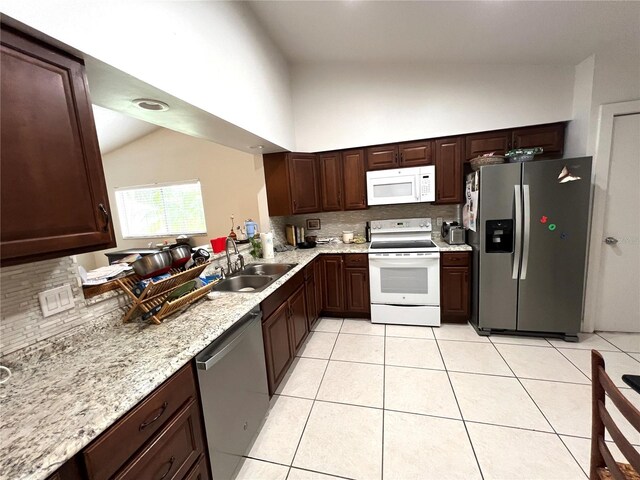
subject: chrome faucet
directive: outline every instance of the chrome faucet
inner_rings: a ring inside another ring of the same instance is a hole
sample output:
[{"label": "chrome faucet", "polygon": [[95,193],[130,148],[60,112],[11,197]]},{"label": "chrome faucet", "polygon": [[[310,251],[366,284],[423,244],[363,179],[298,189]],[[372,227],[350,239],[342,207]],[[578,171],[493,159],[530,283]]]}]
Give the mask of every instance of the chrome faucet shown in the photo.
[{"label": "chrome faucet", "polygon": [[[234,273],[244,268],[244,258],[238,251],[237,246],[235,242],[232,237],[227,237],[225,244],[225,248],[227,264],[227,275]],[[229,250],[229,246],[230,242],[234,250],[233,254],[237,256],[235,261],[232,263],[230,254]]]}]

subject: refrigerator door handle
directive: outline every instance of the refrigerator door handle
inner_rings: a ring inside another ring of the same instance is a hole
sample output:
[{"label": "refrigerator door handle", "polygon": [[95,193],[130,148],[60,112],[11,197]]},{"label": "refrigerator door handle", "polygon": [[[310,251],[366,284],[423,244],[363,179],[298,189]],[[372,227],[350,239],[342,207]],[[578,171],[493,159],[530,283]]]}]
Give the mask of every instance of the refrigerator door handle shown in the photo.
[{"label": "refrigerator door handle", "polygon": [[530,238],[530,194],[529,185],[523,185],[524,215],[524,236],[522,257],[521,280],[525,280],[527,275]]},{"label": "refrigerator door handle", "polygon": [[515,218],[515,243],[512,275],[512,279],[517,280],[518,278],[521,256],[521,240],[522,231],[521,233],[522,215],[521,192],[521,185],[514,185]]}]

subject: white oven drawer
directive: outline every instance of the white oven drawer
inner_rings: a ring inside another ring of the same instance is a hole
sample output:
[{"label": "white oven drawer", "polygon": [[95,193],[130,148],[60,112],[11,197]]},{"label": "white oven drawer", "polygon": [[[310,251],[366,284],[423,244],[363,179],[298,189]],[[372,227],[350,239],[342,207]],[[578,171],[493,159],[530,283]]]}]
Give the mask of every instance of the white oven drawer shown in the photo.
[{"label": "white oven drawer", "polygon": [[440,300],[439,255],[414,257],[406,257],[393,255],[385,256],[378,254],[369,254],[369,260],[371,304],[413,305],[424,305],[439,306]]},{"label": "white oven drawer", "polygon": [[440,306],[418,306],[384,305],[372,304],[371,309],[371,323],[404,325],[427,326],[431,327],[440,326]]}]

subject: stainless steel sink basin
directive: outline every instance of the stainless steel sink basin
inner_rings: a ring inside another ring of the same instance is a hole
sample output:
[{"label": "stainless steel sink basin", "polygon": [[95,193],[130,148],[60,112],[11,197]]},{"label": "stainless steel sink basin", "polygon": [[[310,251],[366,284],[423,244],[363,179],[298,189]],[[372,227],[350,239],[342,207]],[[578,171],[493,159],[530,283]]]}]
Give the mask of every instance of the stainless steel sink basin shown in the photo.
[{"label": "stainless steel sink basin", "polygon": [[213,287],[213,291],[240,292],[254,292],[261,291],[274,281],[278,278],[277,277],[256,275],[243,275],[241,274],[228,277]]},{"label": "stainless steel sink basin", "polygon": [[258,263],[248,265],[240,271],[229,276],[217,284],[212,289],[213,291],[236,292],[244,293],[247,292],[258,292],[266,288],[298,264]]},{"label": "stainless steel sink basin", "polygon": [[242,275],[271,275],[282,276],[297,265],[295,264],[273,263],[254,263],[246,266],[240,273]]}]

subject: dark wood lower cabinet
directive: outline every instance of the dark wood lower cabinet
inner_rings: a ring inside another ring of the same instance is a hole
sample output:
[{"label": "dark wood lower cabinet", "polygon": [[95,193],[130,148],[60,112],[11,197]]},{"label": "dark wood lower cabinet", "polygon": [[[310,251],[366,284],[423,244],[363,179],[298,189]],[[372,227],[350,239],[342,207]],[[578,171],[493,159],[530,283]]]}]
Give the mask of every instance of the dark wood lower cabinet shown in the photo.
[{"label": "dark wood lower cabinet", "polygon": [[452,253],[443,252],[441,256],[440,286],[441,296],[441,322],[449,322],[464,323],[468,321],[470,316],[470,256],[469,252],[458,252]]},{"label": "dark wood lower cabinet", "polygon": [[289,310],[290,331],[293,350],[295,353],[301,347],[308,334],[309,330],[307,311],[307,306],[305,296],[305,289],[303,284],[288,300]]},{"label": "dark wood lower cabinet", "polygon": [[71,480],[134,479],[159,478],[180,480],[185,479],[210,480],[209,462],[200,403],[197,391],[194,364],[189,363],[166,381],[144,400],[103,433],[88,446],[65,464],[49,478],[59,480]]},{"label": "dark wood lower cabinet", "polygon": [[344,262],[342,255],[324,255],[321,257],[323,278],[323,292],[322,311],[329,313],[341,313],[345,311],[344,292],[344,280],[343,276]]},{"label": "dark wood lower cabinet", "polygon": [[294,353],[290,339],[290,328],[288,318],[288,313],[289,305],[285,301],[278,309],[265,320],[263,320],[263,334],[269,391],[271,396],[284,376],[294,356]]},{"label": "dark wood lower cabinet", "polygon": [[369,274],[368,269],[362,268],[352,268],[346,267],[345,272],[346,302],[346,309],[348,313],[370,313],[369,283]]},{"label": "dark wood lower cabinet", "polygon": [[368,270],[368,258],[366,254],[345,254],[343,255],[323,255],[319,257],[322,267],[322,278],[323,300],[321,314],[329,316],[356,317],[368,317],[370,313],[369,279]]},{"label": "dark wood lower cabinet", "polygon": [[315,274],[315,260],[311,266],[311,275],[305,279],[305,292],[307,307],[308,330],[310,331],[317,320],[319,315],[319,311],[317,297],[317,288]]}]

